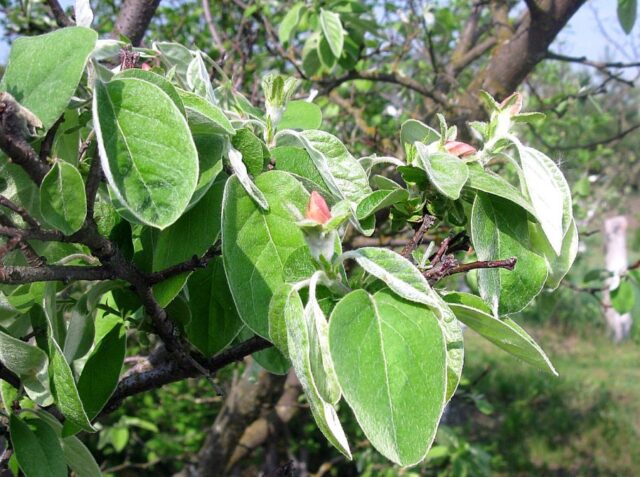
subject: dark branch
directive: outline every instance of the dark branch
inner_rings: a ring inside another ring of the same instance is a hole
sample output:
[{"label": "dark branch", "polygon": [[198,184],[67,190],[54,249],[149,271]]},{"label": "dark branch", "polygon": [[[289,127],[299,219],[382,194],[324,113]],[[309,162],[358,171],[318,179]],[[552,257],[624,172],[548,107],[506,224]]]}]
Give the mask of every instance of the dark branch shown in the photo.
[{"label": "dark branch", "polygon": [[423,220],[419,228],[417,229],[412,237],[406,244],[400,254],[407,259],[411,254],[420,244],[425,234],[435,221],[435,217],[428,215],[424,215]]},{"label": "dark branch", "polygon": [[34,228],[39,228],[40,224],[29,214],[27,210],[20,206],[19,206],[6,197],[0,194],[0,206],[4,207],[14,212],[20,216],[28,225]]},{"label": "dark branch", "polygon": [[73,266],[60,266],[53,265],[37,267],[15,266],[0,267],[0,283],[7,284],[20,284],[49,281],[61,281],[66,282],[72,280],[109,280],[117,278],[113,270],[107,267]]},{"label": "dark branch", "polygon": [[432,284],[448,276],[459,273],[465,273],[475,269],[485,269],[502,268],[510,271],[514,269],[517,261],[516,257],[512,257],[508,259],[492,261],[479,261],[463,264],[459,264],[451,255],[447,255],[437,266],[423,273],[423,274]]},{"label": "dark branch", "polygon": [[74,23],[66,14],[60,4],[57,0],[47,0],[48,5],[51,9],[55,19],[59,27],[66,27],[74,25]]},{"label": "dark branch", "polygon": [[[15,388],[18,389],[20,388],[20,378],[7,368],[0,362],[0,378],[8,383]],[[4,404],[9,405],[9,402]]]},{"label": "dark branch", "polygon": [[85,192],[87,203],[87,212],[85,221],[88,222],[93,221],[94,209],[97,194],[102,178],[102,170],[99,156],[97,154],[92,161],[85,186]]},{"label": "dark branch", "polygon": [[640,62],[632,62],[628,63],[620,62],[599,62],[590,60],[584,56],[578,57],[564,55],[549,51],[545,58],[559,61],[583,64],[600,70],[607,68],[617,68],[619,69],[640,67]]},{"label": "dark branch", "polygon": [[[148,370],[125,377],[119,384],[115,392],[100,415],[108,414],[117,408],[124,399],[137,394],[159,388],[167,384],[188,378],[202,376],[201,372],[194,367],[184,366],[174,360],[169,360]],[[211,375],[228,365],[241,360],[255,352],[272,347],[271,342],[259,337],[255,337],[238,344],[214,357],[204,361],[202,365]]]},{"label": "dark branch", "polygon": [[152,285],[161,282],[179,274],[193,271],[199,268],[205,268],[212,259],[220,254],[220,250],[219,245],[214,245],[209,248],[201,257],[195,256],[188,260],[167,268],[163,270],[149,274],[147,278],[147,282]]}]

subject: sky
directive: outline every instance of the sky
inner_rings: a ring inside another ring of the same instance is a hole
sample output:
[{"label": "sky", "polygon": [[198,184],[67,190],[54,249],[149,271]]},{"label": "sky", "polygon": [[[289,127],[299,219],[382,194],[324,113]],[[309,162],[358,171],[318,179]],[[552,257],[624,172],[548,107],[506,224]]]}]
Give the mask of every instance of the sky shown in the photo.
[{"label": "sky", "polygon": [[[572,56],[585,56],[594,61],[611,61],[634,62],[640,61],[640,20],[630,35],[625,35],[618,23],[616,12],[617,0],[589,0],[573,17],[551,47],[552,51]],[[0,63],[5,63],[8,55],[9,48],[6,42],[0,41]],[[73,4],[74,0],[62,0],[61,5],[66,6]],[[0,30],[0,39],[3,35]]]}]

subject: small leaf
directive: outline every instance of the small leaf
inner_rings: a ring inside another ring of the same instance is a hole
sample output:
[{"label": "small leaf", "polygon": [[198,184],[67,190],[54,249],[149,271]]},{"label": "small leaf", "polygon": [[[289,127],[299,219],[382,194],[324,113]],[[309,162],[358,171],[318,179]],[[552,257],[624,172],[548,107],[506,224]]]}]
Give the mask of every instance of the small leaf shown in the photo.
[{"label": "small leaf", "polygon": [[69,236],[79,230],[83,225],[87,211],[87,207],[84,183],[80,174],[74,166],[64,161],[57,161],[44,178],[40,187],[40,209],[46,222]]},{"label": "small leaf", "polygon": [[290,40],[293,33],[299,22],[302,8],[305,6],[303,2],[297,2],[290,8],[282,20],[279,27],[278,33],[279,41],[285,46]]},{"label": "small leaf", "polygon": [[262,210],[267,211],[269,210],[269,204],[265,196],[255,184],[249,175],[241,152],[231,147],[228,154],[229,162],[234,173],[234,175],[245,190]]},{"label": "small leaf", "polygon": [[71,423],[80,428],[89,432],[95,432],[84,409],[74,378],[73,374],[58,344],[55,340],[51,339],[49,345],[50,349],[49,354],[51,363],[50,368],[52,385],[52,389],[55,399],[55,403],[62,413]]},{"label": "small leaf", "polygon": [[492,316],[491,312],[482,299],[476,296],[460,292],[455,292],[443,296],[446,302],[459,320],[500,348],[541,370],[552,373],[557,376],[557,372],[544,352],[526,332],[511,320],[501,320]]},{"label": "small leaf", "polygon": [[8,369],[19,376],[27,394],[31,399],[40,405],[45,406],[51,404],[51,396],[48,371],[49,360],[45,352],[36,346],[31,345],[0,331],[0,361]]},{"label": "small leaf", "polygon": [[215,134],[234,135],[235,130],[223,111],[217,106],[209,102],[196,94],[183,91],[179,91],[180,97],[186,110],[189,123],[191,129],[194,134]]},{"label": "small leaf", "polygon": [[392,461],[403,466],[413,465],[423,460],[433,441],[444,408],[446,388],[446,364],[445,343],[437,318],[428,308],[402,300],[387,290],[381,291],[372,296],[362,289],[347,294],[336,306],[330,318],[330,347],[339,381],[345,397],[364,433],[376,449]]},{"label": "small leaf", "polygon": [[538,220],[551,246],[558,256],[561,252],[563,239],[570,225],[572,205],[570,190],[562,173],[555,163],[544,154],[534,149],[518,144],[517,149],[519,153],[525,184]]},{"label": "small leaf", "polygon": [[63,350],[66,359],[70,364],[75,360],[80,358],[87,354],[93,344],[95,333],[94,318],[91,313],[86,312],[78,307],[74,307],[71,312],[71,318],[68,325]]},{"label": "small leaf", "polygon": [[356,212],[356,217],[361,220],[373,214],[378,211],[400,202],[405,202],[409,197],[408,191],[404,189],[399,189],[398,188],[391,190],[378,190],[373,192],[363,199],[358,205]]},{"label": "small leaf", "polygon": [[411,119],[404,122],[401,127],[400,137],[402,145],[405,149],[406,152],[406,146],[412,146],[417,141],[425,144],[429,144],[439,140],[441,135],[437,131],[421,122],[416,120]]},{"label": "small leaf", "polygon": [[310,358],[310,338],[307,324],[304,318],[304,311],[302,302],[298,294],[294,293],[291,297],[289,306],[285,307],[285,319],[289,354],[293,367],[302,387],[317,425],[321,431],[329,441],[333,445],[350,460],[352,458],[346,437],[340,423],[334,407],[322,399],[314,383]]},{"label": "small leaf", "polygon": [[340,58],[342,54],[344,43],[344,34],[342,24],[339,15],[333,12],[327,10],[321,9],[320,16],[320,22],[324,37],[326,39],[333,54],[336,58]]},{"label": "small leaf", "polygon": [[278,130],[288,129],[303,130],[318,129],[321,125],[322,121],[322,111],[318,105],[305,101],[290,101],[287,105],[278,124]]},{"label": "small leaf", "polygon": [[549,289],[554,290],[559,286],[562,280],[571,268],[577,255],[579,242],[578,231],[575,221],[572,220],[571,226],[564,236],[560,255],[558,256],[552,248],[547,239],[539,224],[529,224],[529,228],[532,246],[534,247],[534,251],[542,255],[545,259],[547,264],[548,276],[545,285]]},{"label": "small leaf", "polygon": [[527,219],[525,211],[498,197],[479,192],[474,201],[471,217],[471,238],[479,260],[501,260],[516,257],[517,261],[514,270],[496,269],[482,269],[478,271],[479,287],[483,299],[489,303],[495,315],[514,313],[523,309],[533,298],[539,294],[547,278],[547,269],[545,259],[531,251]]},{"label": "small leaf", "polygon": [[631,33],[636,20],[637,14],[637,0],[618,0],[617,13],[618,19],[621,26],[624,31],[627,35]]},{"label": "small leaf", "polygon": [[16,415],[11,413],[9,425],[11,440],[20,468],[24,473],[26,477],[67,477],[67,469],[62,448],[54,431],[44,421],[31,419],[28,424]]},{"label": "small leaf", "polygon": [[69,27],[60,29],[48,34],[30,37],[21,37],[15,40],[12,45],[8,64],[0,85],[0,91],[8,91],[24,107],[29,110],[42,121],[45,131],[50,128],[65,110],[81,79],[87,61],[96,43],[98,33],[87,28],[79,27]]},{"label": "small leaf", "polygon": [[242,159],[249,173],[254,177],[258,176],[264,169],[264,165],[263,144],[257,136],[248,128],[245,128],[238,130],[231,140],[232,146],[242,154]]},{"label": "small leaf", "polygon": [[198,178],[198,160],[197,151],[186,121],[170,97],[154,84],[136,78],[115,79],[106,84],[99,82],[95,85],[93,110],[96,132],[103,169],[109,183],[119,200],[137,220],[145,224],[163,229],[175,222],[182,214],[188,205],[196,187]]},{"label": "small leaf", "polygon": [[504,198],[516,204],[525,210],[534,217],[536,217],[536,211],[533,207],[528,199],[515,187],[499,176],[490,171],[486,171],[478,164],[469,164],[468,168],[469,174],[469,178],[466,184],[466,187]]},{"label": "small leaf", "polygon": [[461,160],[453,155],[439,152],[429,153],[427,146],[419,142],[415,143],[417,154],[418,162],[427,173],[430,181],[440,193],[453,200],[459,199],[461,189],[467,181],[469,174],[467,165]]},{"label": "small leaf", "polygon": [[319,394],[324,401],[334,405],[340,400],[341,392],[335,372],[329,349],[329,341],[328,334],[329,326],[326,318],[316,299],[316,291],[318,276],[317,272],[311,279],[309,287],[309,297],[305,306],[304,313],[304,318],[307,324],[309,331],[310,361],[313,380],[316,385]]}]

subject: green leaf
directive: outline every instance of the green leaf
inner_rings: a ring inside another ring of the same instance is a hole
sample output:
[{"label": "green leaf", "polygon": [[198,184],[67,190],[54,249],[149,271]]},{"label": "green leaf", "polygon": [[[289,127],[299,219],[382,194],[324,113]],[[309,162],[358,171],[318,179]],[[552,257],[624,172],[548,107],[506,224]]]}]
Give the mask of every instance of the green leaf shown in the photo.
[{"label": "green leaf", "polygon": [[83,443],[75,436],[62,437],[63,425],[50,414],[40,409],[34,410],[25,410],[25,412],[32,412],[49,425],[54,431],[60,440],[66,463],[78,477],[100,477],[102,474],[99,467],[91,453]]},{"label": "green leaf", "polygon": [[95,45],[98,33],[90,29],[79,27],[71,27],[57,30],[48,34],[31,37],[20,37],[13,42],[7,67],[0,86],[0,90],[9,92],[20,104],[28,109],[42,121],[45,130],[49,129],[64,112],[81,79],[87,60]]},{"label": "green leaf", "polygon": [[543,256],[547,262],[548,276],[545,285],[549,289],[554,290],[559,286],[562,280],[571,268],[577,255],[579,242],[578,234],[578,230],[573,218],[571,224],[563,239],[561,251],[559,257],[553,250],[539,224],[530,223],[529,228],[533,250]]},{"label": "green leaf", "polygon": [[338,199],[346,199],[356,204],[371,192],[366,172],[360,164],[348,151],[342,142],[336,137],[328,133],[317,130],[310,130],[299,132],[291,130],[279,132],[279,136],[288,136],[293,138],[306,149],[326,185]]},{"label": "green leaf", "polygon": [[79,378],[77,388],[88,418],[92,419],[97,416],[113,393],[115,391],[123,364],[126,351],[126,329],[122,324],[118,324],[109,331],[98,343],[88,359]]},{"label": "green leaf", "polygon": [[287,357],[281,353],[278,349],[272,347],[253,353],[252,356],[259,365],[270,373],[278,375],[283,375],[287,373],[291,367],[291,363]]},{"label": "green leaf", "polygon": [[336,13],[327,10],[321,9],[320,14],[320,23],[325,39],[326,39],[333,54],[336,58],[340,58],[342,54],[344,43],[344,34],[340,16]]},{"label": "green leaf", "polygon": [[143,80],[153,84],[161,89],[168,95],[183,115],[186,115],[185,109],[179,94],[173,84],[161,75],[148,71],[137,68],[130,68],[122,71],[113,77],[113,79],[122,79],[131,78]]},{"label": "green leaf", "polygon": [[518,145],[517,149],[519,153],[525,185],[538,220],[551,246],[558,256],[561,252],[563,239],[570,226],[572,213],[572,201],[569,187],[561,171],[553,161],[541,152],[529,147]]},{"label": "green leaf", "polygon": [[[153,252],[153,271],[159,271],[205,253],[217,240],[220,232],[222,199],[227,175],[221,175],[198,203],[171,226],[158,233]],[[178,294],[186,282],[189,274],[184,273],[172,277],[157,284],[153,287],[154,295],[161,306],[167,306]]]},{"label": "green leaf", "polygon": [[84,183],[78,170],[72,165],[63,161],[56,161],[51,169],[44,178],[40,187],[40,207],[43,217],[47,224],[61,231],[68,236],[81,229],[85,219],[87,207]]},{"label": "green leaf", "polygon": [[453,200],[457,200],[460,196],[461,189],[467,181],[469,174],[467,165],[459,158],[450,154],[440,152],[430,153],[426,145],[416,141],[415,145],[417,153],[418,162],[426,172],[430,181],[440,193]]},{"label": "green leaf", "polygon": [[71,318],[68,325],[64,343],[63,350],[66,360],[70,363],[84,356],[90,349],[93,344],[95,333],[94,318],[91,313],[77,306],[71,310]]},{"label": "green leaf", "polygon": [[186,334],[189,340],[193,344],[207,357],[212,356],[226,348],[238,334],[243,325],[238,315],[227,281],[221,257],[217,257],[204,269],[195,271],[191,276],[187,284],[189,295],[189,305],[191,309],[192,317],[191,321],[186,327]]},{"label": "green leaf", "polygon": [[298,293],[291,294],[289,306],[285,307],[284,317],[286,325],[289,356],[298,379],[305,394],[314,418],[319,428],[332,445],[351,460],[351,455],[346,437],[340,423],[334,407],[322,399],[314,382],[310,358],[310,343],[309,330],[305,319],[302,301]]},{"label": "green leaf", "polygon": [[223,167],[222,155],[225,141],[221,136],[210,134],[198,134],[193,136],[194,141],[198,152],[199,162],[199,177],[196,189],[191,199],[189,207],[190,208],[199,201],[209,189],[222,171]]},{"label": "green leaf", "polygon": [[459,320],[485,338],[500,348],[539,369],[553,374],[558,375],[550,360],[539,346],[526,332],[510,319],[502,320],[493,317],[490,310],[481,298],[467,293],[455,292],[443,296],[446,302]]},{"label": "green leaf", "polygon": [[356,217],[361,220],[373,214],[378,211],[400,202],[405,202],[409,197],[408,191],[404,189],[395,188],[397,189],[390,189],[378,190],[373,192],[367,196],[358,204],[356,212]]},{"label": "green leaf", "polygon": [[74,109],[67,109],[64,114],[64,118],[57,131],[50,156],[58,158],[77,167],[78,159],[78,152],[80,145],[80,132],[81,126],[79,119],[78,110]]},{"label": "green leaf", "polygon": [[[297,289],[288,283],[284,283],[273,295],[270,302],[268,314],[269,328],[269,339],[285,356],[289,355],[287,339],[287,332],[285,320],[286,313],[295,313],[299,297]],[[288,310],[288,308],[293,308],[293,310]]]},{"label": "green leaf", "polygon": [[185,210],[195,190],[198,178],[198,160],[197,151],[186,121],[169,96],[158,87],[148,82],[132,78],[125,78],[105,83],[97,82],[95,86],[93,112],[95,126],[103,169],[110,185],[118,198],[133,216],[144,224],[163,229],[175,222]]},{"label": "green leaf", "polygon": [[326,70],[331,71],[337,62],[337,58],[332,51],[328,41],[325,36],[320,37],[317,45],[317,49],[318,57],[322,65],[324,66]]},{"label": "green leaf", "polygon": [[634,288],[630,281],[626,280],[622,280],[616,289],[611,291],[611,302],[615,310],[620,314],[624,314],[628,313],[634,308],[635,298]]},{"label": "green leaf", "polygon": [[242,159],[250,175],[256,177],[263,171],[264,165],[263,146],[259,138],[248,128],[244,128],[237,131],[235,135],[231,140],[232,146],[242,154]]},{"label": "green leaf", "polygon": [[432,128],[417,120],[411,119],[404,122],[401,127],[400,137],[402,146],[406,149],[407,147],[412,145],[416,142],[420,142],[424,144],[429,144],[439,140],[440,138],[440,134]]},{"label": "green leaf", "polygon": [[343,259],[353,259],[370,274],[381,280],[392,290],[404,299],[436,308],[439,307],[435,293],[418,269],[408,260],[392,250],[374,247],[364,247],[359,249],[346,252],[342,255]]},{"label": "green leaf", "polygon": [[67,469],[62,448],[54,430],[41,420],[30,419],[29,424],[14,414],[10,416],[9,427],[12,445],[20,467],[26,477],[67,477]]},{"label": "green leaf", "polygon": [[324,401],[334,405],[340,400],[341,392],[330,353],[329,348],[329,336],[328,338],[329,326],[327,320],[316,298],[316,293],[318,274],[314,274],[309,285],[309,296],[304,311],[304,318],[307,325],[309,334],[310,360],[312,375],[315,384],[319,394]]},{"label": "green leaf", "polygon": [[459,383],[462,371],[464,351],[463,347],[462,332],[453,314],[441,297],[433,290],[418,269],[409,261],[395,252],[387,249],[372,247],[366,247],[344,253],[343,258],[352,258],[369,273],[381,280],[392,290],[404,299],[429,306],[440,319],[447,345],[447,388],[446,401],[452,397]]},{"label": "green leaf", "polygon": [[617,14],[619,22],[622,28],[627,35],[631,32],[635,23],[637,15],[637,0],[618,0],[617,10]]},{"label": "green leaf", "polygon": [[290,101],[283,113],[278,125],[278,130],[291,129],[304,130],[317,129],[321,126],[322,120],[322,111],[318,105],[305,101]]},{"label": "green leaf", "polygon": [[279,171],[271,171],[262,174],[256,178],[256,186],[267,199],[270,205],[269,211],[261,210],[243,188],[236,177],[231,177],[227,182],[223,203],[222,238],[224,264],[231,292],[240,316],[250,329],[262,337],[268,338],[268,310],[271,297],[287,278],[284,274],[284,266],[290,254],[300,247],[306,246],[302,233],[295,224],[297,219],[291,211],[291,207],[299,211],[300,215],[305,210],[309,196],[300,183],[287,173]]},{"label": "green leaf", "polygon": [[31,399],[40,405],[45,406],[51,404],[51,397],[48,372],[49,360],[45,352],[36,346],[31,345],[0,331],[0,361],[8,369],[19,376],[27,394]]},{"label": "green leaf", "polygon": [[180,90],[179,93],[185,108],[190,127],[194,134],[212,134],[235,135],[235,130],[223,111],[217,106],[204,99],[196,94]]},{"label": "green leaf", "polygon": [[229,163],[234,173],[234,175],[247,193],[262,210],[267,211],[269,210],[269,204],[266,198],[255,184],[249,174],[243,159],[242,153],[231,146],[228,153]]},{"label": "green leaf", "polygon": [[286,45],[290,40],[292,35],[300,20],[301,9],[305,6],[303,2],[297,2],[289,9],[280,24],[278,32],[278,37],[281,44]]},{"label": "green leaf", "polygon": [[91,432],[95,432],[84,409],[74,378],[73,373],[58,344],[55,340],[50,339],[49,348],[51,382],[56,405],[67,419],[72,423],[84,430]]},{"label": "green leaf", "polygon": [[186,77],[188,68],[193,58],[192,52],[181,44],[173,42],[154,42],[152,47],[161,53],[160,58],[162,62],[170,69],[175,67],[175,72],[177,77],[185,87],[187,84]]},{"label": "green leaf", "polygon": [[516,257],[517,261],[514,270],[496,269],[482,269],[478,271],[479,286],[482,297],[490,306],[495,315],[509,314],[522,310],[541,290],[547,278],[546,262],[542,257],[531,251],[527,219],[525,211],[502,198],[479,192],[474,201],[471,219],[471,238],[479,260],[500,260]]},{"label": "green leaf", "polygon": [[270,151],[278,170],[289,172],[298,177],[303,183],[309,192],[315,190],[326,198],[331,206],[332,194],[322,177],[318,171],[306,150],[298,147],[286,146],[282,146],[274,148]]},{"label": "green leaf", "polygon": [[445,341],[436,316],[428,308],[402,300],[387,290],[383,290],[372,296],[361,289],[346,295],[336,306],[330,318],[330,347],[337,374],[345,399],[353,411],[360,426],[373,446],[387,458],[402,466],[413,465],[423,460],[433,441],[444,408],[446,388],[446,364]]},{"label": "green leaf", "polygon": [[466,186],[470,188],[503,198],[510,201],[524,209],[534,217],[536,217],[536,212],[528,199],[524,197],[522,193],[515,187],[499,176],[490,171],[486,171],[478,164],[468,164],[469,177]]}]

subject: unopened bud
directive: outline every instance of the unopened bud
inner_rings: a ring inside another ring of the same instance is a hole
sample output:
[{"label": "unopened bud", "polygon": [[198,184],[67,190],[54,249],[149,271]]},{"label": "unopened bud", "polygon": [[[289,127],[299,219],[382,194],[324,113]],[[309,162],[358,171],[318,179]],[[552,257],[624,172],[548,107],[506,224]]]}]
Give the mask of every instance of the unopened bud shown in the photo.
[{"label": "unopened bud", "polygon": [[150,65],[147,63],[142,63],[141,68],[142,70],[146,71],[150,71],[152,69]]},{"label": "unopened bud", "polygon": [[315,191],[313,191],[309,200],[306,211],[306,219],[314,221],[320,224],[326,224],[330,220],[332,216],[327,204],[324,198],[320,194]]},{"label": "unopened bud", "polygon": [[476,153],[478,151],[474,147],[470,145],[463,142],[455,141],[447,141],[445,145],[445,149],[451,154],[460,157]]}]

